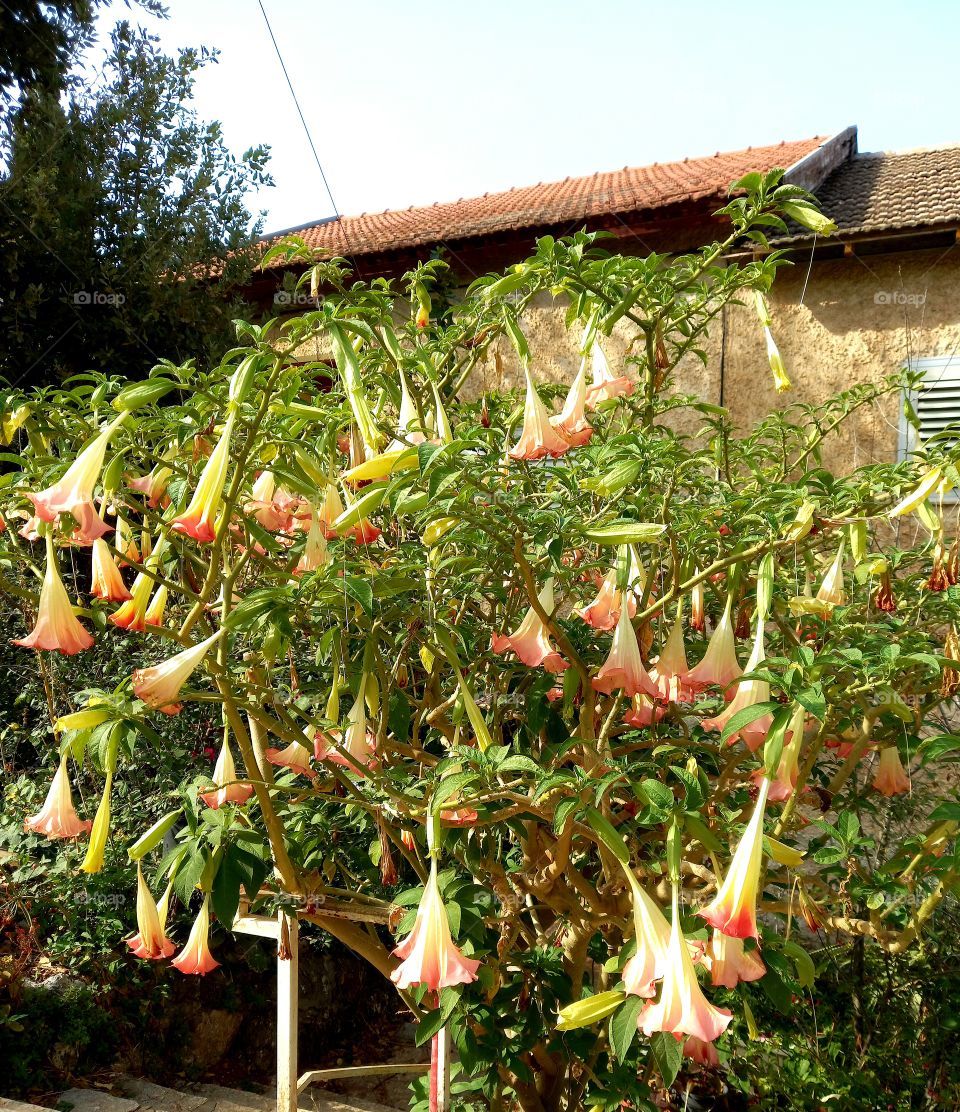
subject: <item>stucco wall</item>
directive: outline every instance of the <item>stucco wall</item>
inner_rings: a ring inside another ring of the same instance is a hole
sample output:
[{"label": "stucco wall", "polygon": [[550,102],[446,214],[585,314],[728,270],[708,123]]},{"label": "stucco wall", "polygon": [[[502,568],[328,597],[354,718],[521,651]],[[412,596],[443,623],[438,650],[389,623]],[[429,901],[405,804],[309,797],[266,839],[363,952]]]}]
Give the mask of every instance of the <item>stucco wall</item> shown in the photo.
[{"label": "stucco wall", "polygon": [[[730,307],[722,323],[718,318],[704,347],[710,357],[707,366],[688,358],[677,372],[676,388],[716,404],[724,403],[740,430],[748,429],[762,415],[796,401],[817,404],[856,383],[878,381],[902,368],[909,358],[944,355],[960,349],[960,247],[945,250],[859,256],[815,263],[808,277],[804,262],[781,269],[770,298],[773,330],[794,386],[790,393],[775,394],[761,331],[752,305]],[[889,397],[858,412],[824,450],[826,465],[840,471],[896,457],[901,398]],[[564,327],[565,303],[542,294],[524,320],[537,380],[570,383],[579,364],[576,346],[580,334],[569,334]],[[500,371],[491,359],[466,387],[469,393],[520,386],[520,368],[508,342],[500,345]],[[621,367],[633,330],[620,324],[604,346],[613,369]],[[673,421],[690,434],[701,425],[699,415],[681,412]],[[721,345],[723,350],[723,381],[721,390]]]}]

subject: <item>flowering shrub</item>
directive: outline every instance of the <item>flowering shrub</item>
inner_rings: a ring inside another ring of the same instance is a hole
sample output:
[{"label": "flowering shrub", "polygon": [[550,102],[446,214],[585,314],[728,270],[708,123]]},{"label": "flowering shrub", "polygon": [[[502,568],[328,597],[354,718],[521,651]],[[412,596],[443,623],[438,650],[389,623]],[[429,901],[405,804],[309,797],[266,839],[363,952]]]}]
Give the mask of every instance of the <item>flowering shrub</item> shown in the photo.
[{"label": "flowering shrub", "polygon": [[[949,439],[927,444],[925,457],[834,476],[821,464],[821,447],[854,411],[904,383],[857,386],[824,406],[793,405],[737,436],[724,410],[673,390],[676,364],[699,356],[710,323],[731,300],[755,300],[777,388],[789,388],[765,297],[782,258],[729,264],[728,249],[789,217],[829,232],[810,198],[775,175],[746,177],[728,208],[730,238],[683,258],[611,256],[593,235],[539,240],[536,255],[502,275],[477,280],[460,303],[434,315],[430,295],[440,264],[425,264],[400,292],[386,282],[352,283],[341,261],[315,263],[302,280],[323,300],[299,318],[238,327],[238,345],[211,371],[162,363],[140,384],[89,375],[37,396],[7,398],[3,433],[19,445],[3,489],[3,562],[33,569],[40,589],[17,644],[40,651],[85,652],[96,638],[136,638],[142,666],[60,708],[49,798],[26,827],[74,843],[79,868],[93,874],[103,866],[114,780],[146,759],[162,765],[166,724],[189,703],[204,703],[223,723],[215,772],[183,785],[177,805],[132,844],[139,928],[129,950],[197,975],[214,971],[210,919],[229,927],[242,897],[256,905],[283,905],[335,935],[394,981],[426,1039],[448,1023],[459,1055],[461,1105],[532,1110],[650,1108],[655,1086],[673,1083],[685,1055],[691,1070],[734,1059],[755,1027],[749,992],[757,981],[775,1001],[803,1000],[817,973],[803,942],[818,925],[903,952],[956,884],[956,802],[946,801],[871,863],[860,851],[919,762],[945,761],[960,741],[931,727],[957,690],[957,544],[948,547],[936,498],[959,480]],[[581,367],[555,412],[523,330],[533,297],[547,290],[563,303]],[[524,372],[525,396],[458,400],[502,345],[513,345]],[[71,762],[89,761],[105,781],[96,815],[80,818],[70,793]],[[636,332],[625,367],[611,367],[603,344],[618,321]],[[167,937],[171,897],[197,904],[189,939]],[[895,526],[907,513],[919,518],[927,544],[902,549]],[[685,439],[670,426],[675,411],[699,411],[702,433]],[[297,357],[317,337],[329,347],[333,365]]]}]

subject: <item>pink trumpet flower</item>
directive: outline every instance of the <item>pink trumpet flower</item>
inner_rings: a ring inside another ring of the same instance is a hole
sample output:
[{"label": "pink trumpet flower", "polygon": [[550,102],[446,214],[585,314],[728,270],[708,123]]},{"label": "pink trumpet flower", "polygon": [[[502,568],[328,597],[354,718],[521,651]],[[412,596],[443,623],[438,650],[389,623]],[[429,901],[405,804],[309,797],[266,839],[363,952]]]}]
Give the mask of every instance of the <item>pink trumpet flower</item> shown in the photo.
[{"label": "pink trumpet flower", "polygon": [[12,640],[13,644],[28,648],[60,652],[65,655],[73,655],[93,646],[94,638],[88,633],[75,616],[67,592],[60,575],[51,534],[48,529],[46,537],[46,569],[39,600],[36,623],[31,633],[22,639]]},{"label": "pink trumpet flower", "polygon": [[453,943],[446,912],[439,890],[436,859],[431,860],[430,874],[419,905],[414,926],[410,934],[394,949],[393,954],[403,961],[391,972],[391,980],[401,989],[424,985],[432,993],[444,988],[474,982],[480,964],[478,960],[466,958]]},{"label": "pink trumpet flower", "polygon": [[625,724],[640,728],[645,728],[661,720],[667,712],[667,706],[642,693],[633,696],[630,709],[625,715],[623,720]]},{"label": "pink trumpet flower", "polygon": [[694,586],[691,592],[691,612],[690,625],[692,629],[702,633],[705,627],[705,595],[703,582],[701,581]]},{"label": "pink trumpet flower", "polygon": [[60,513],[68,513],[78,521],[77,539],[82,543],[89,543],[112,530],[100,517],[93,502],[94,489],[100,477],[108,444],[114,433],[127,416],[124,412],[103,429],[81,452],[56,484],[36,494],[29,495],[38,516],[46,522],[54,522]]},{"label": "pink trumpet flower", "polygon": [[108,546],[101,537],[93,541],[91,564],[91,594],[106,601],[115,602],[123,602],[131,599],[131,593],[124,583],[120,571]]},{"label": "pink trumpet flower", "polygon": [[213,773],[214,786],[198,795],[210,809],[216,810],[228,803],[232,803],[241,805],[247,802],[254,793],[254,788],[250,783],[238,782],[235,765],[228,741],[225,736]]},{"label": "pink trumpet flower", "polygon": [[513,460],[538,460],[548,455],[555,458],[565,454],[572,445],[552,425],[545,405],[537,392],[530,373],[529,366],[525,365],[524,370],[526,378],[526,397],[524,409],[524,423],[518,443],[508,453]]},{"label": "pink trumpet flower", "polygon": [[121,628],[141,632],[145,630],[147,622],[147,612],[154,580],[140,572],[134,580],[132,593],[128,594],[127,600],[107,619],[113,624]]},{"label": "pink trumpet flower", "polygon": [[134,671],[132,678],[134,694],[144,703],[167,714],[176,714],[181,708],[175,703],[183,684],[201,662],[209,650],[222,634],[222,630],[218,630],[213,635],[191,646],[158,665]]},{"label": "pink trumpet flower", "polygon": [[[624,593],[616,588],[617,569],[613,568],[604,578],[595,599],[585,607],[574,612],[587,624],[597,630],[610,630],[615,628],[620,614]],[[637,607],[636,598],[632,591],[626,592],[629,617],[635,616]]]},{"label": "pink trumpet flower", "polygon": [[82,834],[89,833],[92,827],[92,820],[80,820],[74,807],[69,777],[67,770],[67,757],[63,756],[50,787],[43,806],[39,812],[24,821],[24,830],[44,835],[49,839],[76,839]]},{"label": "pink trumpet flower", "polygon": [[185,946],[171,964],[184,974],[204,975],[216,969],[221,964],[214,959],[209,946],[210,915],[209,910],[209,895],[206,894]]},{"label": "pink trumpet flower", "polygon": [[643,694],[656,697],[657,690],[642,663],[638,641],[630,619],[628,608],[622,606],[609,654],[606,661],[592,681],[594,689],[609,694],[621,689],[628,697]]},{"label": "pink trumpet flower", "polygon": [[[555,674],[565,671],[569,666],[552,645],[546,625],[531,606],[515,633],[509,635],[492,634],[491,649],[497,653],[514,652],[519,659],[529,667],[543,666],[546,671]],[[538,595],[539,604],[545,613],[552,615],[555,608],[553,588],[553,579],[549,578]]]},{"label": "pink trumpet flower", "polygon": [[366,680],[361,683],[359,693],[348,715],[346,731],[341,735],[340,731],[330,731],[330,737],[340,743],[341,752],[323,743],[322,736],[318,731],[315,737],[315,759],[326,760],[345,767],[351,771],[365,774],[374,762],[376,743],[376,736],[368,729],[365,698]]},{"label": "pink trumpet flower", "polygon": [[144,615],[144,620],[145,626],[158,626],[162,625],[165,608],[168,595],[168,590],[165,585],[161,585],[157,590]]},{"label": "pink trumpet flower", "polygon": [[183,533],[200,543],[209,543],[214,540],[217,516],[220,510],[229,461],[230,446],[236,417],[236,410],[231,408],[219,441],[208,458],[201,473],[191,501],[185,511],[174,519],[172,526],[173,531]]},{"label": "pink trumpet flower", "polygon": [[[702,724],[705,729],[722,731],[731,718],[746,707],[769,701],[769,682],[758,679],[751,679],[739,682],[733,697],[723,712],[711,719],[705,719]],[[739,736],[751,752],[756,752],[763,743],[772,724],[772,715],[765,714],[742,727],[728,737],[727,743],[733,745]],[[765,658],[763,621],[758,619],[757,629],[753,649],[745,670],[748,674],[761,666]]]},{"label": "pink trumpet flower", "polygon": [[264,755],[269,762],[277,766],[287,768],[294,772],[303,773],[312,777],[314,773],[310,763],[312,754],[305,744],[297,741],[293,741],[282,749],[273,747],[266,749]]},{"label": "pink trumpet flower", "polygon": [[136,909],[138,932],[125,942],[136,957],[152,960],[158,960],[170,957],[175,949],[175,944],[166,937],[157,906],[143,875],[142,863],[138,860],[138,876]]},{"label": "pink trumpet flower", "polygon": [[329,540],[337,538],[338,534],[333,528],[334,522],[344,513],[345,509],[335,482],[331,481],[326,484],[323,494],[323,500],[319,507],[318,514],[321,526],[323,527],[325,539]]},{"label": "pink trumpet flower", "polygon": [[311,505],[310,513],[311,523],[306,539],[304,550],[294,570],[296,576],[315,571],[327,565],[330,561],[330,557],[317,509]]},{"label": "pink trumpet flower", "polygon": [[711,941],[703,960],[705,967],[709,969],[713,985],[734,989],[738,983],[758,980],[766,974],[766,968],[757,950],[745,951],[743,938],[729,936],[716,929],[712,935]]},{"label": "pink trumpet flower", "polygon": [[712,1042],[726,1029],[732,1018],[731,1011],[712,1006],[701,990],[690,954],[680,928],[678,885],[674,885],[672,901],[673,920],[666,958],[666,969],[659,1000],[646,1008],[640,1015],[638,1025],[648,1037],[659,1031],[671,1032],[678,1037],[694,1036],[706,1042]]},{"label": "pink trumpet flower", "polygon": [[691,1059],[694,1063],[708,1067],[714,1067],[720,1064],[719,1056],[714,1043],[702,1040],[694,1036],[689,1036],[685,1042],[683,1048],[683,1056]]},{"label": "pink trumpet flower", "polygon": [[735,851],[726,875],[711,903],[698,912],[714,929],[732,937],[760,939],[757,921],[757,906],[759,879],[763,856],[763,822],[770,781],[763,778],[753,814]]},{"label": "pink trumpet flower", "polygon": [[145,496],[149,508],[156,509],[165,493],[167,485],[173,473],[172,469],[163,464],[158,464],[147,476],[127,479],[127,485]]},{"label": "pink trumpet flower", "polygon": [[592,436],[593,430],[585,415],[586,387],[586,361],[585,356],[581,361],[580,369],[571,386],[560,414],[550,417],[550,424],[574,447],[582,446],[588,443]]},{"label": "pink trumpet flower", "polygon": [[636,949],[634,954],[625,964],[622,971],[624,989],[627,994],[650,998],[656,994],[655,982],[664,977],[667,967],[671,928],[660,908],[643,889],[629,870],[625,868],[631,891]]},{"label": "pink trumpet flower", "polygon": [[591,346],[593,381],[586,391],[586,408],[594,409],[603,402],[623,395],[628,396],[634,393],[636,385],[631,379],[625,376],[618,377],[613,375],[608,361],[599,343],[595,339]]},{"label": "pink trumpet flower", "polygon": [[886,797],[908,793],[911,787],[910,781],[902,763],[899,752],[896,746],[890,746],[880,750],[879,754],[877,771],[871,786],[882,795]]},{"label": "pink trumpet flower", "polygon": [[[702,686],[715,685],[725,689],[743,673],[736,656],[735,641],[732,614],[733,597],[729,595],[724,612],[711,637],[704,655],[700,662],[691,669],[688,675],[689,682]],[[725,695],[728,699],[733,697],[733,690]]]},{"label": "pink trumpet flower", "polygon": [[244,511],[253,516],[267,531],[276,532],[289,529],[292,524],[289,501],[276,496],[276,484],[273,474],[265,469],[256,479],[251,489],[251,497],[244,505]]},{"label": "pink trumpet flower", "polygon": [[663,702],[688,703],[693,701],[699,686],[690,682],[688,666],[685,653],[682,620],[682,609],[678,608],[677,616],[659,656],[650,669],[649,676],[656,690],[658,699]]},{"label": "pink trumpet flower", "polygon": [[[771,783],[768,796],[769,802],[786,802],[792,795],[796,787],[799,774],[799,758],[803,740],[806,715],[804,707],[797,705],[785,735],[783,748],[776,775]],[[756,771],[753,775],[754,782],[759,786],[764,776],[763,769]]]}]

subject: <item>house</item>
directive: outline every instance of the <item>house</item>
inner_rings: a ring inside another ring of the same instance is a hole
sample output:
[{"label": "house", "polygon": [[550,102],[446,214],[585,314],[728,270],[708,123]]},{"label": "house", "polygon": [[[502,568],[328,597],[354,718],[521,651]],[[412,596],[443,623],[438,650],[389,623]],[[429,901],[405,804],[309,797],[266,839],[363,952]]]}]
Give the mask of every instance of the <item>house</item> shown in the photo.
[{"label": "house", "polygon": [[[725,202],[729,184],[749,171],[785,167],[787,179],[812,190],[839,227],[837,235],[821,240],[798,228],[774,242],[794,265],[782,268],[770,299],[774,332],[795,387],[791,394],[775,395],[753,306],[730,306],[723,312],[705,345],[709,364],[692,361],[678,369],[678,389],[727,408],[740,428],[792,400],[816,404],[857,382],[879,382],[909,363],[927,376],[928,387],[912,400],[921,422],[921,440],[960,414],[960,146],[898,153],[858,153],[855,127],[837,134],[536,185],[443,204],[312,223],[265,238],[269,241],[293,232],[321,252],[348,257],[358,277],[397,276],[441,249],[464,286],[476,275],[503,268],[529,255],[540,235],[563,236],[582,228],[609,231],[618,241],[610,248],[633,254],[686,252],[721,236],[729,225],[712,214]],[[840,469],[895,457],[917,446],[917,434],[904,419],[904,396],[894,393],[858,411],[827,461]],[[525,321],[540,377],[568,383],[576,370],[578,355],[563,322],[564,305],[543,294]],[[282,310],[290,296],[280,291],[285,267],[276,264],[260,274],[250,292],[267,311]],[[506,349],[497,372],[490,365],[470,386],[474,391],[517,385],[520,371]],[[628,333],[611,335],[607,352],[613,362],[624,353]],[[692,412],[679,426],[692,433],[700,421]]]}]

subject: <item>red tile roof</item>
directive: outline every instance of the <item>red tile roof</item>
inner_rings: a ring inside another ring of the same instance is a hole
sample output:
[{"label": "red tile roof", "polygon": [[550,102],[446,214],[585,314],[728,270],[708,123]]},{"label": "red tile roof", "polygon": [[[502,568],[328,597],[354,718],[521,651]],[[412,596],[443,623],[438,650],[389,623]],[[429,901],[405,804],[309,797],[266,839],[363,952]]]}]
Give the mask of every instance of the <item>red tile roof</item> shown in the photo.
[{"label": "red tile roof", "polygon": [[[337,255],[354,256],[490,235],[527,228],[569,224],[575,227],[592,218],[615,213],[650,212],[678,202],[725,197],[730,184],[748,172],[779,167],[788,169],[815,151],[830,137],[819,137],[715,154],[711,156],[618,170],[518,188],[457,201],[329,220],[290,230],[314,248]],[[274,233],[263,238],[267,245],[286,233]]]}]

